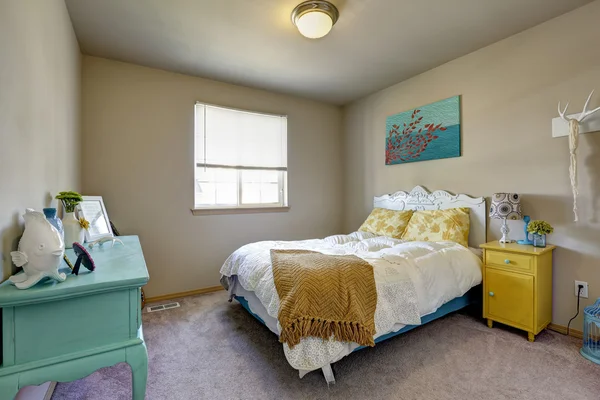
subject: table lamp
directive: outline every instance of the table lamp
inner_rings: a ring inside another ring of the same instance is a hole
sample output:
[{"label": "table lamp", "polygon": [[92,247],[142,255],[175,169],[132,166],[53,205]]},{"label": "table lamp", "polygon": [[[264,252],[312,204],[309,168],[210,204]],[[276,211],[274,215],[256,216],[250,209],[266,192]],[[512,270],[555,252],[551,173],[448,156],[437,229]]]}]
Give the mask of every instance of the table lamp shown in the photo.
[{"label": "table lamp", "polygon": [[501,228],[502,238],[498,241],[501,243],[509,243],[513,242],[508,238],[509,231],[510,231],[506,222],[507,219],[516,220],[522,219],[522,215],[519,194],[513,193],[495,193],[493,196],[489,214],[490,218],[503,220],[503,224]]}]

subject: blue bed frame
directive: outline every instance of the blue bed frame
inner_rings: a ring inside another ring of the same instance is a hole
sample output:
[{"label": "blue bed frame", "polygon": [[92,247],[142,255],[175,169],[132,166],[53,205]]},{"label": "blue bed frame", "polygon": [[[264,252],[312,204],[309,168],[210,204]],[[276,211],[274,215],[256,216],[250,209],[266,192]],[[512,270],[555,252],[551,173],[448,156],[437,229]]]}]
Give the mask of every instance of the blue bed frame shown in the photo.
[{"label": "blue bed frame", "polygon": [[[407,325],[398,331],[386,334],[375,339],[375,343],[378,343],[416,328],[446,315],[457,311],[473,304],[480,304],[482,297],[482,285],[477,285],[468,291],[465,295],[456,298],[443,305],[434,313],[422,317],[421,321],[421,325]],[[266,326],[265,322],[257,315],[250,310],[247,300],[241,296],[233,296],[242,306],[244,308],[261,323]],[[357,351],[366,348],[366,346],[360,346],[353,351]]]}]

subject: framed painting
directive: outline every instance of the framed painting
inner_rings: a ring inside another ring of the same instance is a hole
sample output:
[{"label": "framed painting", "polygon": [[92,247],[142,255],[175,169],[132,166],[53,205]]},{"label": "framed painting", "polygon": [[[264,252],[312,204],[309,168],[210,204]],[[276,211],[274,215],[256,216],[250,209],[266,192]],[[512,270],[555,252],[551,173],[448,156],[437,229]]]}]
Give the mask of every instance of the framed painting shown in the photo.
[{"label": "framed painting", "polygon": [[429,160],[457,157],[461,155],[460,96],[454,96],[434,103],[387,117],[386,122],[386,144],[385,155],[386,165],[390,165]]}]

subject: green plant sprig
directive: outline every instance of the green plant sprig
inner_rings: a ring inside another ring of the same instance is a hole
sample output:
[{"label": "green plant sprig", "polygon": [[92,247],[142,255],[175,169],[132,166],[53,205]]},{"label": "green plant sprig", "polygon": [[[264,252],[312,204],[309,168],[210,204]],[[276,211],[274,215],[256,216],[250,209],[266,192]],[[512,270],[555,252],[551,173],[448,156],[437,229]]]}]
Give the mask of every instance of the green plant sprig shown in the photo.
[{"label": "green plant sprig", "polygon": [[541,235],[545,235],[553,233],[554,229],[548,222],[541,220],[535,220],[530,222],[527,228],[527,230],[529,233]]},{"label": "green plant sprig", "polygon": [[73,191],[62,191],[55,197],[62,202],[65,212],[74,212],[76,207],[79,203],[83,201],[81,194]]}]

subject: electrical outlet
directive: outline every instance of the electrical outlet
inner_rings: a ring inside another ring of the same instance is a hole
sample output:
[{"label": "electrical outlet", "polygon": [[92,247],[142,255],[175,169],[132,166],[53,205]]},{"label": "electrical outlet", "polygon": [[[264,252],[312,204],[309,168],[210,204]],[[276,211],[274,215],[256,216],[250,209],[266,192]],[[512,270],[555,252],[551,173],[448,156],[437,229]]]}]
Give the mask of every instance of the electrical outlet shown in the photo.
[{"label": "electrical outlet", "polygon": [[575,281],[575,296],[577,296],[579,292],[579,285],[582,285],[583,287],[581,291],[580,297],[583,298],[588,298],[588,283],[583,281]]}]

